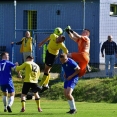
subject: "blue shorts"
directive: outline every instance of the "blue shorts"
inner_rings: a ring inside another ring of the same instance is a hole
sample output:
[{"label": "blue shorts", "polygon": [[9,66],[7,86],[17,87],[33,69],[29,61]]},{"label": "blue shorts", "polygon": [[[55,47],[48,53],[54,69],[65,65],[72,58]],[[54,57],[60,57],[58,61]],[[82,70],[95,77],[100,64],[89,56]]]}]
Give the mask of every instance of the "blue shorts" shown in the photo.
[{"label": "blue shorts", "polygon": [[13,83],[9,83],[11,84],[1,85],[1,88],[2,92],[6,92],[10,93],[15,92]]},{"label": "blue shorts", "polygon": [[73,89],[74,89],[78,82],[78,78],[75,78],[68,81],[67,79],[64,83],[64,87],[66,90],[68,86],[69,87]]}]

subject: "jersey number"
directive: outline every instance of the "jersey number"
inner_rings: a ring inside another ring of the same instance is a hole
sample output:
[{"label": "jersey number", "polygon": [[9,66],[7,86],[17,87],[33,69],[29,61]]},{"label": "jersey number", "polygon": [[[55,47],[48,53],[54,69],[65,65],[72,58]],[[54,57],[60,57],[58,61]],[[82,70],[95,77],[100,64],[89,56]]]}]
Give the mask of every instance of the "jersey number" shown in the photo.
[{"label": "jersey number", "polygon": [[33,72],[37,72],[37,66],[36,65],[32,65],[32,70]]},{"label": "jersey number", "polygon": [[0,66],[0,71],[4,71],[6,64],[7,63],[1,63]]}]

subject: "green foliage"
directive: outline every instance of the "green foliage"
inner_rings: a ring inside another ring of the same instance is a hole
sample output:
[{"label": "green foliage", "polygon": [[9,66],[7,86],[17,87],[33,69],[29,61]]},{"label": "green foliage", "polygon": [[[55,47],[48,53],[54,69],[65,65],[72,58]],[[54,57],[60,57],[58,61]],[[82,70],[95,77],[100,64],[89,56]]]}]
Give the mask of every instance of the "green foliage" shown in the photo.
[{"label": "green foliage", "polygon": [[[80,101],[95,102],[110,102],[114,103],[117,102],[117,78],[110,78],[112,79],[107,78],[99,79],[100,78],[96,78],[94,79],[87,79],[89,80],[83,79],[79,80],[79,81],[76,87],[73,92],[74,97],[76,101]],[[63,94],[63,82],[55,83],[57,82],[53,83],[55,82],[51,83],[51,86],[49,90],[42,94],[44,95],[42,95],[43,97],[46,93],[46,96],[50,99],[61,99],[66,100]]]},{"label": "green foliage", "polygon": [[[73,92],[73,97],[74,95],[75,100],[81,102],[79,101],[96,102],[109,102],[116,103],[117,101],[117,78],[115,77],[113,78],[105,78],[99,79],[101,78],[87,79],[80,79]],[[63,85],[64,83],[59,79],[61,78],[56,78],[58,79],[51,79],[49,85],[50,86],[49,90],[45,91],[44,93],[40,94],[41,97],[54,100],[60,100],[58,99],[66,100],[63,93]],[[16,94],[16,97],[20,97],[22,86],[23,82],[22,79],[16,78],[17,75],[15,74],[14,73],[13,77]],[[0,97],[2,94],[0,90],[0,92]]]}]

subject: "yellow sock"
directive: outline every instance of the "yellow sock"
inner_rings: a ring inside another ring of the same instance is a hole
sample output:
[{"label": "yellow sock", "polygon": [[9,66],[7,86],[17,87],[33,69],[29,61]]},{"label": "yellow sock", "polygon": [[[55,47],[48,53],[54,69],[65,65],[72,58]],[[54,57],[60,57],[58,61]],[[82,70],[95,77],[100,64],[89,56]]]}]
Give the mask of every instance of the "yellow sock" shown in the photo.
[{"label": "yellow sock", "polygon": [[26,109],[25,108],[25,100],[23,100],[21,101],[22,105],[22,108]]},{"label": "yellow sock", "polygon": [[48,76],[49,75],[43,75],[43,77],[40,83],[39,84],[41,87],[43,85],[46,80]]},{"label": "yellow sock", "polygon": [[38,108],[40,108],[40,99],[35,99],[36,103]]},{"label": "yellow sock", "polygon": [[44,83],[44,85],[48,85],[49,83],[50,78],[50,74],[48,74],[48,76]]}]

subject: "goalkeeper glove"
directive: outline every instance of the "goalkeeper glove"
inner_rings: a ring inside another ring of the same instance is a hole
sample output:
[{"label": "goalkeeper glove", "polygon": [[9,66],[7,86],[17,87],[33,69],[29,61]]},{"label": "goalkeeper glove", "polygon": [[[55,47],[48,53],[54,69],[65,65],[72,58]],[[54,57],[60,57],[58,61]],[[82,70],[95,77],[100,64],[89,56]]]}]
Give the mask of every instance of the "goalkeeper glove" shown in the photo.
[{"label": "goalkeeper glove", "polygon": [[73,32],[73,31],[69,25],[65,28],[65,30],[69,35],[71,31],[72,34]]}]

